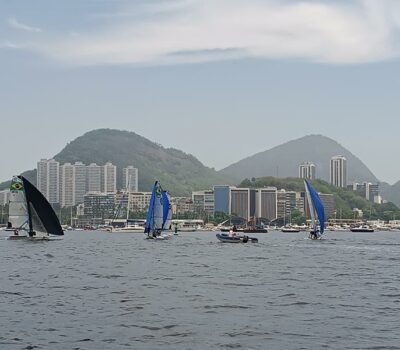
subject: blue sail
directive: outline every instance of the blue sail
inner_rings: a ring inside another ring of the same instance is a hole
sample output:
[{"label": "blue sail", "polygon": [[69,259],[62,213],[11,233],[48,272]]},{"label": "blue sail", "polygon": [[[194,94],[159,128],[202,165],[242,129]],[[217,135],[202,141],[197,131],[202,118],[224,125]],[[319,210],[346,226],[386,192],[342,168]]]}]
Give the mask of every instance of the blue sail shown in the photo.
[{"label": "blue sail", "polygon": [[151,197],[147,215],[144,233],[148,233],[161,230],[163,225],[163,207],[162,190],[160,185],[157,180],[154,185]]},{"label": "blue sail", "polygon": [[308,180],[305,180],[310,196],[312,203],[310,203],[310,211],[315,210],[317,214],[319,220],[320,226],[320,232],[321,236],[324,232],[325,226],[325,212],[323,203],[316,190],[315,189]]},{"label": "blue sail", "polygon": [[167,193],[167,191],[162,191],[163,207],[163,223],[162,227],[164,230],[168,230],[170,228],[171,224],[172,211],[170,202],[169,197]]}]

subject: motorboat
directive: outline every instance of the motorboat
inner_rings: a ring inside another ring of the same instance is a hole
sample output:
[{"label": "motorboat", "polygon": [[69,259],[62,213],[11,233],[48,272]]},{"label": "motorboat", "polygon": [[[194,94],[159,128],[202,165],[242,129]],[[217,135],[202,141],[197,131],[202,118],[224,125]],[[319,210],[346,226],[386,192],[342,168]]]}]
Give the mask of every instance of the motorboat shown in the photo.
[{"label": "motorboat", "polygon": [[234,235],[223,233],[219,233],[215,235],[219,241],[225,243],[245,243],[249,242],[256,243],[258,242],[258,239],[254,237],[250,237],[245,235]]},{"label": "motorboat", "polygon": [[351,230],[349,231],[354,232],[371,233],[374,232],[374,229],[366,225],[361,225],[363,226],[353,227],[349,229]]},{"label": "motorboat", "polygon": [[299,233],[300,231],[300,229],[295,227],[290,226],[286,226],[281,229],[281,232],[288,233]]}]

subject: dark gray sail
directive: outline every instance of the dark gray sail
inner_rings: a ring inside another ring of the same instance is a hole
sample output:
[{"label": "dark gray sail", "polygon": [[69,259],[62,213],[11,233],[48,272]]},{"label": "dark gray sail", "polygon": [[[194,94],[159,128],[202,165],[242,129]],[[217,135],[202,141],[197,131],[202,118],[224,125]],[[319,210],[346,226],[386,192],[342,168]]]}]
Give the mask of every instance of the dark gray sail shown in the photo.
[{"label": "dark gray sail", "polygon": [[63,231],[57,216],[54,211],[50,204],[40,191],[25,178],[22,176],[18,176],[23,182],[26,199],[29,218],[29,235],[32,236],[36,231],[54,235],[64,235]]}]

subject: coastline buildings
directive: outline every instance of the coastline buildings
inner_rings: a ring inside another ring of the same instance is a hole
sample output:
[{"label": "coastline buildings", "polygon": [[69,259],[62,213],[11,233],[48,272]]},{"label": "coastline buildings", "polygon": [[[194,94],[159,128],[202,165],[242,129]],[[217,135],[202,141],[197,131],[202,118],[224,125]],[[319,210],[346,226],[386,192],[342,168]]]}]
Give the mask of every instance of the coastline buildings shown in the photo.
[{"label": "coastline buildings", "polygon": [[262,188],[257,190],[257,194],[256,201],[257,199],[256,208],[256,217],[260,218],[264,218],[270,220],[274,220],[278,217],[277,214],[277,187],[268,187]]},{"label": "coastline buildings", "polygon": [[[235,215],[243,218],[249,222],[252,217],[266,219],[270,221],[281,219],[285,224],[290,222],[291,214],[297,210],[306,215],[306,210],[307,206],[304,192],[288,191],[284,189],[279,190],[275,187],[255,188],[238,188],[226,185],[224,186],[214,186],[214,212],[222,212],[229,215]],[[326,215],[330,216],[334,214],[335,210],[334,196],[331,194],[325,194],[319,193],[325,207]],[[198,192],[194,192],[192,196],[196,207]]]},{"label": "coastline buildings", "polygon": [[330,165],[330,183],[335,186],[345,188],[347,185],[347,161],[345,157],[343,156],[339,155],[331,158]]},{"label": "coastline buildings", "polygon": [[346,186],[351,190],[355,192],[359,195],[365,198],[370,201],[378,204],[382,203],[382,199],[380,195],[379,186],[379,184],[373,184],[369,182],[363,182],[362,184],[358,183],[354,183],[351,185]]},{"label": "coastline buildings", "polygon": [[107,193],[115,193],[117,190],[117,186],[116,182],[117,176],[117,167],[111,163],[109,162],[102,167],[102,192]]},{"label": "coastline buildings", "polygon": [[111,218],[114,216],[115,200],[115,193],[87,192],[84,197],[84,215],[91,219],[93,223],[97,218],[102,220]]},{"label": "coastline buildings", "polygon": [[60,164],[53,159],[47,160],[42,158],[37,164],[37,187],[42,194],[46,197],[50,204],[56,204],[60,202],[60,195],[59,197],[60,189]]},{"label": "coastline buildings", "polygon": [[193,209],[196,214],[213,214],[214,212],[214,194],[213,190],[206,190],[204,191],[200,191],[192,192],[192,195]]},{"label": "coastline buildings", "polygon": [[[37,187],[51,204],[60,204],[61,207],[66,207],[73,206],[84,203],[84,198],[86,193],[108,193],[117,194],[117,167],[109,162],[101,166],[94,163],[87,165],[81,162],[67,163],[61,165],[53,159],[41,159],[37,164]],[[132,166],[129,166],[123,170],[125,177],[125,181],[131,178],[131,191],[137,192],[138,188],[138,170]]]},{"label": "coastline buildings", "polygon": [[231,186],[224,186],[214,186],[214,212],[222,212],[229,215],[236,215],[243,218],[248,221],[253,217],[261,218],[260,217],[270,220],[275,220],[277,217],[278,208],[277,207],[278,200],[277,189],[274,187],[269,187],[257,189],[249,188],[238,188]]},{"label": "coastline buildings", "polygon": [[7,205],[9,201],[10,191],[11,190],[8,189],[0,191],[0,206],[2,206]]},{"label": "coastline buildings", "polygon": [[289,222],[290,221],[291,213],[296,209],[297,209],[296,203],[297,196],[296,192],[292,191],[287,191],[283,189],[277,191],[277,218],[283,218],[285,223]]},{"label": "coastline buildings", "polygon": [[82,162],[76,162],[75,164],[67,163],[60,166],[60,204],[62,207],[73,206],[84,202],[84,196],[86,192],[86,178],[87,174],[86,167]]},{"label": "coastline buildings", "polygon": [[299,167],[299,178],[313,180],[316,178],[316,167],[314,163],[310,162],[303,162]]},{"label": "coastline buildings", "polygon": [[152,193],[150,192],[131,192],[129,195],[129,205],[130,211],[144,212],[147,211],[147,210],[149,206]]},{"label": "coastline buildings", "polygon": [[[127,166],[129,167],[123,168],[122,185],[123,189],[124,189],[130,192],[137,192],[138,190],[138,169],[132,166]],[[129,183],[129,187],[128,189],[128,185]]]},{"label": "coastline buildings", "polygon": [[74,166],[70,163],[64,163],[60,168],[60,203],[62,207],[71,206],[75,206],[75,185]]},{"label": "coastline buildings", "polygon": [[102,175],[101,167],[95,163],[92,163],[86,167],[87,174],[87,178],[86,183],[87,192],[101,192],[101,173]]}]

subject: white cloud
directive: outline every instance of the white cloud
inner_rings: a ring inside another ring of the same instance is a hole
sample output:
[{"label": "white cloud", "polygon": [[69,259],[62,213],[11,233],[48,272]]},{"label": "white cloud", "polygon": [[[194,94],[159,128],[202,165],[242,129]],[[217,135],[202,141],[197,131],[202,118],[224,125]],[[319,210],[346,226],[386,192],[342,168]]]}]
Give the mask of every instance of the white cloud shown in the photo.
[{"label": "white cloud", "polygon": [[37,33],[43,31],[39,28],[33,27],[26,24],[20,22],[15,18],[9,18],[8,22],[11,27],[15,29],[21,30],[29,32],[35,32]]},{"label": "white cloud", "polygon": [[7,41],[0,42],[0,49],[19,49],[22,48],[18,45],[12,42],[5,40]]},{"label": "white cloud", "polygon": [[167,2],[160,1],[157,5],[126,9],[126,13],[133,13],[132,17],[116,16],[113,22],[108,19],[106,27],[96,31],[82,32],[74,36],[55,34],[43,41],[37,41],[34,46],[35,50],[56,60],[72,64],[84,65],[107,64],[172,64],[248,57],[259,58],[298,58],[310,61],[337,64],[348,64],[379,61],[396,58],[400,55],[399,45],[400,5],[397,0],[356,0],[344,2],[325,1],[241,0],[179,0]]}]

